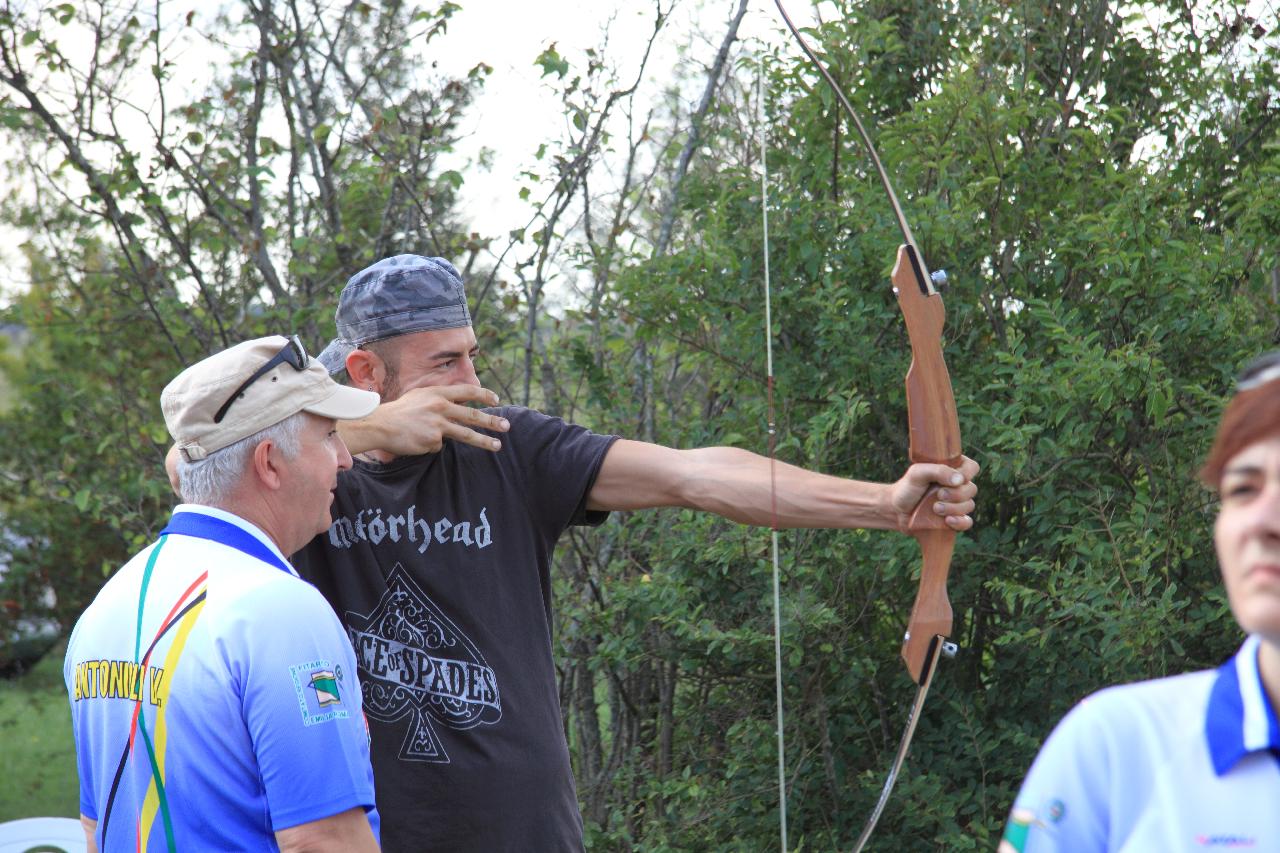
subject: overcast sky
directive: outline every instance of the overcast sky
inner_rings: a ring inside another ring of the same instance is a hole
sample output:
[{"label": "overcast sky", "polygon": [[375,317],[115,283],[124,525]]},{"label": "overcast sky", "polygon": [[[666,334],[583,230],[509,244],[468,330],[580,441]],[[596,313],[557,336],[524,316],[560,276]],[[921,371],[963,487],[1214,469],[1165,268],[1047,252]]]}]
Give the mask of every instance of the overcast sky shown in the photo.
[{"label": "overcast sky", "polygon": [[[461,74],[484,61],[494,69],[464,123],[466,137],[458,151],[459,159],[473,160],[483,147],[492,151],[492,169],[468,169],[462,193],[463,207],[477,230],[493,236],[527,224],[531,209],[518,200],[519,171],[534,165],[534,152],[543,141],[565,136],[564,117],[559,100],[543,79],[535,60],[550,44],[580,68],[585,48],[600,46],[606,27],[609,33],[608,60],[623,81],[633,79],[653,22],[654,2],[643,0],[460,0],[463,9],[450,20],[448,33],[431,44],[430,57],[444,74]],[[698,62],[710,63],[739,0],[679,0],[650,61],[646,91],[652,95],[671,82],[669,75],[684,50]],[[739,33],[739,39],[775,38],[781,22],[771,0],[753,0]],[[16,249],[18,235],[0,232],[0,293],[27,280],[27,271]],[[170,48],[185,58],[177,73],[194,90],[203,89],[211,62],[192,61],[192,47],[183,44],[180,26]],[[809,0],[792,0],[790,13],[800,21],[812,21]],[[186,15],[185,7],[166,2],[161,8],[167,23],[180,22]],[[142,81],[151,90],[141,100],[153,98],[153,83]],[[664,7],[671,8],[672,0],[661,0]]]},{"label": "overcast sky", "polygon": [[[493,170],[469,172],[463,200],[477,227],[492,235],[524,224],[529,212],[517,202],[518,172],[534,163],[532,155],[541,142],[566,135],[562,105],[543,79],[534,59],[550,44],[576,64],[585,48],[599,46],[606,27],[609,31],[608,59],[618,70],[620,80],[632,80],[653,23],[654,3],[643,0],[540,0],[534,3],[505,0],[463,0],[464,8],[451,22],[448,36],[440,42],[445,54],[440,58],[442,70],[460,74],[481,60],[495,69],[466,124],[471,135],[465,148],[469,154],[485,145],[496,152]],[[738,0],[679,0],[649,64],[648,79],[639,91],[652,95],[672,82],[668,76],[685,47],[696,61],[709,64],[723,37]],[[774,38],[781,21],[771,0],[752,0],[739,34],[741,40]],[[812,21],[810,0],[791,0],[789,11],[797,21]],[[501,9],[501,26],[495,25],[493,9]],[[701,79],[689,98],[701,95]]]},{"label": "overcast sky", "polygon": [[[491,170],[467,169],[462,202],[476,229],[488,235],[502,234],[527,222],[530,210],[518,201],[519,172],[534,164],[533,153],[541,142],[565,136],[563,110],[533,61],[553,42],[560,52],[580,67],[584,48],[598,46],[607,25],[611,35],[606,59],[618,69],[619,79],[632,79],[651,26],[655,0],[459,0],[462,8],[449,23],[449,33],[431,44],[431,57],[445,74],[462,74],[481,61],[494,69],[464,124],[467,137],[459,148],[460,159],[473,159],[482,147],[493,150]],[[646,90],[650,95],[671,82],[670,73],[685,48],[697,62],[710,62],[738,0],[675,0],[674,12],[650,63]],[[772,0],[752,0],[738,37],[744,40],[782,41],[781,22]],[[7,286],[25,281],[26,271],[16,252],[16,235],[0,231],[0,301]],[[200,62],[188,51],[180,68],[193,90],[204,89],[211,62]],[[179,23],[196,3],[168,0],[160,7],[167,23]],[[801,27],[813,22],[812,0],[789,0],[787,9]],[[1243,9],[1275,23],[1275,0],[1248,0]],[[798,51],[788,38],[784,51]],[[661,0],[663,7],[672,7],[673,0]]]}]

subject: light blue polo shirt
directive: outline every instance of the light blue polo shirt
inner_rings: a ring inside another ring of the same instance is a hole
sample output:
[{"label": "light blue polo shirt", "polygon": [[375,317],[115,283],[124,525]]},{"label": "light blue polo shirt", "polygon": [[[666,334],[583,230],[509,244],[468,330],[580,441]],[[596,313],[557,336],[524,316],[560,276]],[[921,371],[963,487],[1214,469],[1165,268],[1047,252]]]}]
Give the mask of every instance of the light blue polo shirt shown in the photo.
[{"label": "light blue polo shirt", "polygon": [[69,642],[64,668],[77,747],[81,814],[96,820],[99,851],[276,850],[274,832],[363,807],[376,837],[379,828],[357,670],[350,642],[329,605],[312,585],[300,579],[270,539],[257,527],[231,514],[207,507],[180,505],[156,543],[143,550],[109,580],[79,620]]},{"label": "light blue polo shirt", "polygon": [[1280,724],[1262,685],[1257,660],[1260,638],[1251,635],[1236,654],[1219,669],[1109,688],[1084,700],[1062,720],[1041,749],[1015,801],[999,853],[1090,853],[1097,850],[1129,853],[1176,853],[1180,851],[1280,851]]}]

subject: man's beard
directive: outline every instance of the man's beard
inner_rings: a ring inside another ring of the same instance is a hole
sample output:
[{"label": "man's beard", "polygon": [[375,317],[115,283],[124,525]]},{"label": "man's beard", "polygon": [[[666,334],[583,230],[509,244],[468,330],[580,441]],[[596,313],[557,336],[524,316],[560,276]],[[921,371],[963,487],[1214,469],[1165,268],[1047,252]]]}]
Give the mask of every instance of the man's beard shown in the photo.
[{"label": "man's beard", "polygon": [[402,391],[399,384],[398,370],[389,363],[384,361],[385,373],[382,385],[383,389],[380,396],[381,402],[385,403],[394,401],[402,395]]}]

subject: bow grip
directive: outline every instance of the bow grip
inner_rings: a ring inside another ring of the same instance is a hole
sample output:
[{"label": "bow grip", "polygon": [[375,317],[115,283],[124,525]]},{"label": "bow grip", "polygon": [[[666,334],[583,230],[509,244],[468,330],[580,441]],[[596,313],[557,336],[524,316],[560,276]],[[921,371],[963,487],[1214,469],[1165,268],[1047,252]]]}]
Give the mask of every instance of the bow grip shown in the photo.
[{"label": "bow grip", "polygon": [[[945,323],[945,311],[941,297],[933,288],[922,258],[912,244],[900,246],[891,278],[908,331],[913,361],[905,379],[910,433],[910,461],[960,466],[962,455],[959,427],[952,387],[942,351],[942,335]],[[920,544],[922,555],[921,579],[901,654],[913,678],[919,683],[924,676],[932,644],[950,635],[953,615],[946,587],[955,534],[932,509],[939,487],[929,488],[909,518],[907,530]]]}]

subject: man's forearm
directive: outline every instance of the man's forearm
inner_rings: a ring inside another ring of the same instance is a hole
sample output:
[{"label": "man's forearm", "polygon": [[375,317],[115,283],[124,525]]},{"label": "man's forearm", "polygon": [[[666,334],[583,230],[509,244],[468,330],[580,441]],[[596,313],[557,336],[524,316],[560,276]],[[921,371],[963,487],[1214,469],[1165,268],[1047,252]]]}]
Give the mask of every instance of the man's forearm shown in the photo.
[{"label": "man's forearm", "polygon": [[337,430],[351,454],[355,455],[384,447],[388,443],[382,419],[378,417],[375,409],[375,414],[362,419],[337,421]]},{"label": "man's forearm", "polygon": [[589,509],[628,510],[667,506],[678,506],[712,512],[738,522],[767,527],[773,522],[776,495],[776,523],[781,527],[856,528],[895,529],[898,523],[887,485],[839,478],[813,472],[780,462],[772,463],[765,457],[741,449],[724,447],[678,450],[640,442],[619,440],[610,448],[588,500]]},{"label": "man's forearm", "polygon": [[681,488],[686,506],[715,513],[738,522],[761,526],[776,524],[781,528],[844,528],[895,529],[898,517],[889,500],[890,485],[841,478],[813,472],[736,448],[714,447],[685,452],[689,466]]}]

